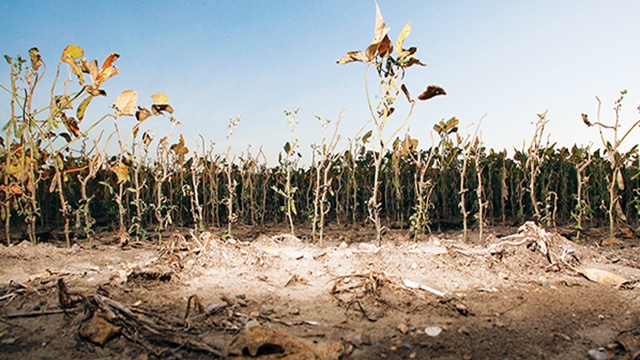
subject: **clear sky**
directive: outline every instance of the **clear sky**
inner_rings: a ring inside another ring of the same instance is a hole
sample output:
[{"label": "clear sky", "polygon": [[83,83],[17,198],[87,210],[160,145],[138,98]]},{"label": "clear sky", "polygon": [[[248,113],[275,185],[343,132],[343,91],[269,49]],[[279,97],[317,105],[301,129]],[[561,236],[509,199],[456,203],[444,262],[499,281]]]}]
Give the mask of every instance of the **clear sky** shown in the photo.
[{"label": "clear sky", "polygon": [[[215,152],[224,152],[229,117],[242,116],[231,142],[236,153],[244,152],[250,144],[254,155],[262,144],[272,165],[283,145],[291,137],[283,111],[300,108],[297,132],[305,163],[310,161],[310,144],[320,142],[320,125],[314,114],[335,120],[345,107],[341,133],[346,138],[352,137],[368,119],[364,85],[365,64],[336,65],[336,60],[348,51],[364,49],[372,39],[375,14],[374,0],[270,1],[6,1],[0,2],[0,52],[13,56],[20,54],[27,57],[29,48],[37,46],[48,67],[41,95],[46,98],[63,48],[70,43],[83,47],[87,58],[102,61],[112,50],[122,55],[116,63],[121,72],[103,85],[109,96],[92,102],[90,116],[96,118],[108,111],[117,94],[126,89],[139,90],[141,103],[151,105],[151,93],[166,92],[181,124],[174,131],[173,142],[181,132],[192,149],[197,135],[216,143]],[[536,114],[548,110],[550,141],[566,146],[599,142],[596,130],[583,124],[579,113],[586,112],[595,120],[598,95],[603,102],[602,120],[613,122],[613,103],[622,89],[628,89],[621,120],[627,127],[640,116],[640,1],[451,1],[378,0],[393,41],[406,22],[411,22],[414,30],[404,44],[418,47],[417,57],[428,66],[409,68],[407,86],[416,97],[429,83],[443,86],[449,95],[419,103],[409,124],[411,135],[421,140],[421,147],[431,146],[430,131],[435,122],[455,116],[461,120],[461,131],[487,114],[482,126],[482,136],[486,146],[497,150],[519,148],[532,137]],[[156,130],[156,139],[166,135],[168,120],[155,117],[144,124]],[[9,97],[4,91],[0,95],[0,114],[3,123],[8,119]],[[0,66],[0,83],[7,85],[9,68],[4,62]],[[119,123],[125,130],[135,123],[134,118],[120,118]],[[407,104],[400,102],[396,123],[401,122]],[[640,142],[640,128],[627,142]],[[104,126],[111,132],[112,121]]]}]

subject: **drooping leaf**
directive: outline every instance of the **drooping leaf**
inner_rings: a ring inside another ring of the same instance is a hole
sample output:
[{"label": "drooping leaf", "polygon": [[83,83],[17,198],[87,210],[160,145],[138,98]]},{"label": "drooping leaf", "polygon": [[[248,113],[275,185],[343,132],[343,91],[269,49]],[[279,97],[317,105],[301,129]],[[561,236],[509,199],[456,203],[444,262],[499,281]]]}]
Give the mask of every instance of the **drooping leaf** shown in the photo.
[{"label": "drooping leaf", "polygon": [[140,122],[142,122],[152,116],[152,112],[146,107],[142,106],[138,106],[138,108],[135,114],[136,119]]},{"label": "drooping leaf", "polygon": [[63,123],[69,132],[70,133],[76,137],[78,137],[80,132],[79,127],[78,121],[75,118],[71,117],[67,117],[65,113],[61,113],[61,118],[63,122]]},{"label": "drooping leaf", "polygon": [[8,56],[10,55],[5,54],[4,57],[6,61],[9,65],[12,65],[12,57]]},{"label": "drooping leaf", "polygon": [[155,104],[151,106],[152,114],[155,116],[162,115],[163,111],[165,111],[171,114],[175,111],[173,109],[169,104],[165,104],[159,105]]},{"label": "drooping leaf", "polygon": [[366,56],[369,61],[373,61],[377,55],[382,58],[386,57],[392,53],[393,49],[391,42],[388,36],[385,36],[380,42],[369,45],[365,51]]},{"label": "drooping leaf", "polygon": [[187,147],[185,147],[185,142],[182,134],[180,134],[180,140],[178,143],[171,145],[171,150],[175,153],[179,155],[183,155],[188,153],[188,151],[189,151]]},{"label": "drooping leaf", "polygon": [[115,113],[116,117],[125,116],[132,116],[136,115],[136,110],[138,99],[138,92],[134,90],[125,90],[116,97],[115,109]]},{"label": "drooping leaf", "polygon": [[149,130],[148,130],[143,133],[142,138],[144,145],[148,147],[151,143],[153,141],[154,135],[153,131]]},{"label": "drooping leaf", "polygon": [[33,69],[37,71],[43,63],[43,61],[39,53],[39,49],[36,47],[34,47],[29,50],[29,54],[31,61],[31,65]]},{"label": "drooping leaf", "polygon": [[72,141],[72,139],[70,135],[68,133],[64,132],[62,133],[60,133],[59,136],[63,137],[68,143]]},{"label": "drooping leaf", "polygon": [[78,107],[76,114],[79,122],[80,121],[81,122],[84,118],[86,110],[88,106],[94,97],[92,96],[88,96],[90,97],[85,98]]},{"label": "drooping leaf", "polygon": [[168,96],[164,93],[158,92],[158,93],[151,95],[151,97],[153,100],[155,105],[164,105],[169,103]]},{"label": "drooping leaf", "polygon": [[435,85],[429,85],[425,91],[421,94],[418,97],[419,100],[427,100],[440,95],[446,95],[446,93],[444,89],[439,86]]},{"label": "drooping leaf", "polygon": [[368,62],[369,58],[368,60],[367,56],[360,50],[356,51],[350,51],[340,59],[338,61],[337,59],[337,64],[346,64],[352,62]]},{"label": "drooping leaf", "polygon": [[369,130],[368,132],[363,135],[362,140],[363,144],[366,144],[371,137],[373,133],[372,130]]},{"label": "drooping leaf", "polygon": [[286,154],[289,155],[291,150],[291,146],[289,142],[286,142],[283,148]]},{"label": "drooping leaf", "polygon": [[406,84],[402,84],[401,87],[401,89],[405,95],[409,103],[411,103],[412,102],[409,91],[405,85]]},{"label": "drooping leaf", "polygon": [[84,55],[84,51],[81,47],[74,45],[69,45],[64,49],[60,59],[61,61],[66,63],[70,65],[72,69],[72,71],[78,78],[80,85],[83,86],[85,85],[84,78],[82,71],[76,60],[80,58]]}]

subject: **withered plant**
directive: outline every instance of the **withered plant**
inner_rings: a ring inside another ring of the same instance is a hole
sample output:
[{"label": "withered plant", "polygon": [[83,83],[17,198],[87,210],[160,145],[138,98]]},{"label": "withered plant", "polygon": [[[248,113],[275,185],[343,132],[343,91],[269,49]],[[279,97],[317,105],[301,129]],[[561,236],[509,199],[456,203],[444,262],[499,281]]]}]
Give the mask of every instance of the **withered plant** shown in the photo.
[{"label": "withered plant", "polygon": [[[614,107],[615,117],[613,125],[607,125],[602,122],[600,118],[602,102],[596,97],[598,103],[597,120],[594,124],[590,122],[587,114],[582,114],[583,121],[588,127],[596,126],[599,132],[601,141],[605,152],[608,156],[610,165],[610,171],[607,175],[609,200],[606,210],[609,222],[609,241],[612,245],[616,242],[615,235],[615,228],[617,221],[627,221],[626,216],[620,202],[618,191],[625,190],[625,182],[623,174],[623,169],[629,164],[633,162],[633,156],[637,158],[638,150],[638,144],[634,145],[628,152],[624,153],[620,151],[620,147],[627,138],[636,127],[640,126],[640,120],[635,121],[620,137],[619,130],[621,126],[620,121],[620,112],[622,108],[622,102],[627,92],[626,90],[622,90],[619,97],[614,103]],[[604,135],[603,130],[610,130],[613,134],[613,139],[608,141]]]},{"label": "withered plant", "polygon": [[[404,83],[406,69],[414,65],[426,66],[415,57],[417,47],[403,48],[404,42],[411,31],[411,23],[407,23],[401,31],[396,40],[395,45],[396,56],[393,56],[394,46],[388,36],[389,29],[385,24],[377,2],[376,4],[376,16],[373,40],[365,51],[351,51],[337,61],[339,65],[354,62],[362,62],[367,64],[365,72],[365,88],[367,101],[371,116],[374,122],[374,129],[375,133],[373,138],[374,172],[373,189],[371,197],[367,203],[369,218],[374,224],[376,229],[376,240],[380,246],[382,239],[382,227],[380,219],[381,204],[379,198],[380,189],[381,167],[389,144],[408,122],[413,112],[416,100],[411,97],[408,89]],[[389,138],[384,138],[383,131],[389,118],[395,111],[394,103],[402,91],[410,104],[410,108],[403,123],[399,125]],[[369,69],[373,65],[377,72],[379,82],[380,100],[374,107],[369,90]],[[435,96],[447,94],[440,86],[430,85],[418,96],[418,100],[427,100]]]}]

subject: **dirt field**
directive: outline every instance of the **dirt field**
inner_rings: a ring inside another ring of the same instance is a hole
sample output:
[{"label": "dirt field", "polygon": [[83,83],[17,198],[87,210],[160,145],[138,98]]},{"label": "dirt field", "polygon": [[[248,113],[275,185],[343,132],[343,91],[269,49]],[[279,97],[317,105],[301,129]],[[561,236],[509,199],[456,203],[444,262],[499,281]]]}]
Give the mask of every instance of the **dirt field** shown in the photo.
[{"label": "dirt field", "polygon": [[309,243],[309,231],[301,228],[296,238],[276,230],[237,228],[234,241],[221,239],[221,229],[194,236],[187,230],[165,234],[163,245],[130,243],[121,248],[111,234],[98,234],[98,245],[92,251],[80,243],[68,248],[50,242],[33,246],[26,242],[10,247],[0,247],[0,352],[3,359],[194,359],[203,358],[316,359],[635,359],[640,358],[640,256],[637,237],[623,240],[615,246],[598,246],[607,233],[591,233],[584,244],[576,244],[553,232],[548,233],[532,225],[526,228],[497,228],[487,232],[482,243],[474,232],[465,243],[459,231],[425,236],[413,243],[405,230],[389,230],[380,249],[370,241],[376,236],[371,230],[330,228],[324,249]]}]

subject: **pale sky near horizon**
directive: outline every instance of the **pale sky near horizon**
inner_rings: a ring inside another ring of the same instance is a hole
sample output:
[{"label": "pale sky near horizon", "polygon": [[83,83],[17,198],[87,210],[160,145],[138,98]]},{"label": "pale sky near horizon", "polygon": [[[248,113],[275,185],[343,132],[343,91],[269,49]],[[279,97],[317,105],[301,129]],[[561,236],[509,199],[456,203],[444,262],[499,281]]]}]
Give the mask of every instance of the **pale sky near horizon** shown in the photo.
[{"label": "pale sky near horizon", "polygon": [[[345,139],[353,136],[369,118],[364,86],[365,64],[336,65],[336,60],[348,51],[363,49],[372,41],[375,13],[374,0],[226,1],[3,1],[0,5],[0,53],[12,56],[19,54],[28,58],[29,47],[38,47],[48,69],[40,91],[45,106],[61,52],[69,43],[85,48],[85,57],[103,62],[112,50],[122,55],[115,63],[121,72],[103,85],[109,96],[92,102],[87,122],[109,112],[116,95],[129,88],[139,91],[141,104],[150,106],[152,93],[165,92],[181,125],[174,129],[172,143],[183,133],[190,149],[194,149],[198,135],[216,143],[214,153],[224,153],[229,117],[242,116],[231,142],[236,153],[246,152],[248,144],[254,156],[261,145],[273,166],[284,143],[291,139],[283,111],[299,109],[297,133],[305,163],[310,163],[310,144],[320,142],[320,125],[314,115],[336,120],[341,109],[345,110],[340,132]],[[496,150],[519,148],[532,137],[537,114],[548,110],[550,142],[563,146],[599,144],[598,130],[584,126],[579,115],[584,112],[596,119],[597,95],[602,101],[602,122],[614,121],[613,103],[622,89],[628,89],[620,119],[625,130],[639,118],[640,86],[640,1],[437,1],[378,0],[392,42],[408,21],[414,28],[404,45],[418,47],[417,57],[428,66],[409,68],[406,83],[415,97],[429,84],[441,85],[449,94],[419,103],[409,123],[411,136],[419,139],[423,148],[431,146],[431,128],[437,121],[455,116],[461,120],[461,133],[487,113],[481,128],[485,145]],[[168,132],[168,119],[152,118],[143,127],[155,129],[156,141]],[[390,135],[409,107],[399,98],[398,110],[385,132]],[[9,115],[9,95],[0,90],[0,116],[4,125]],[[4,61],[0,67],[0,84],[9,85],[9,68]],[[131,127],[136,119],[123,117],[117,121],[124,130]],[[635,130],[626,145],[640,142],[640,129]],[[113,131],[113,120],[103,125],[107,132]]]}]

